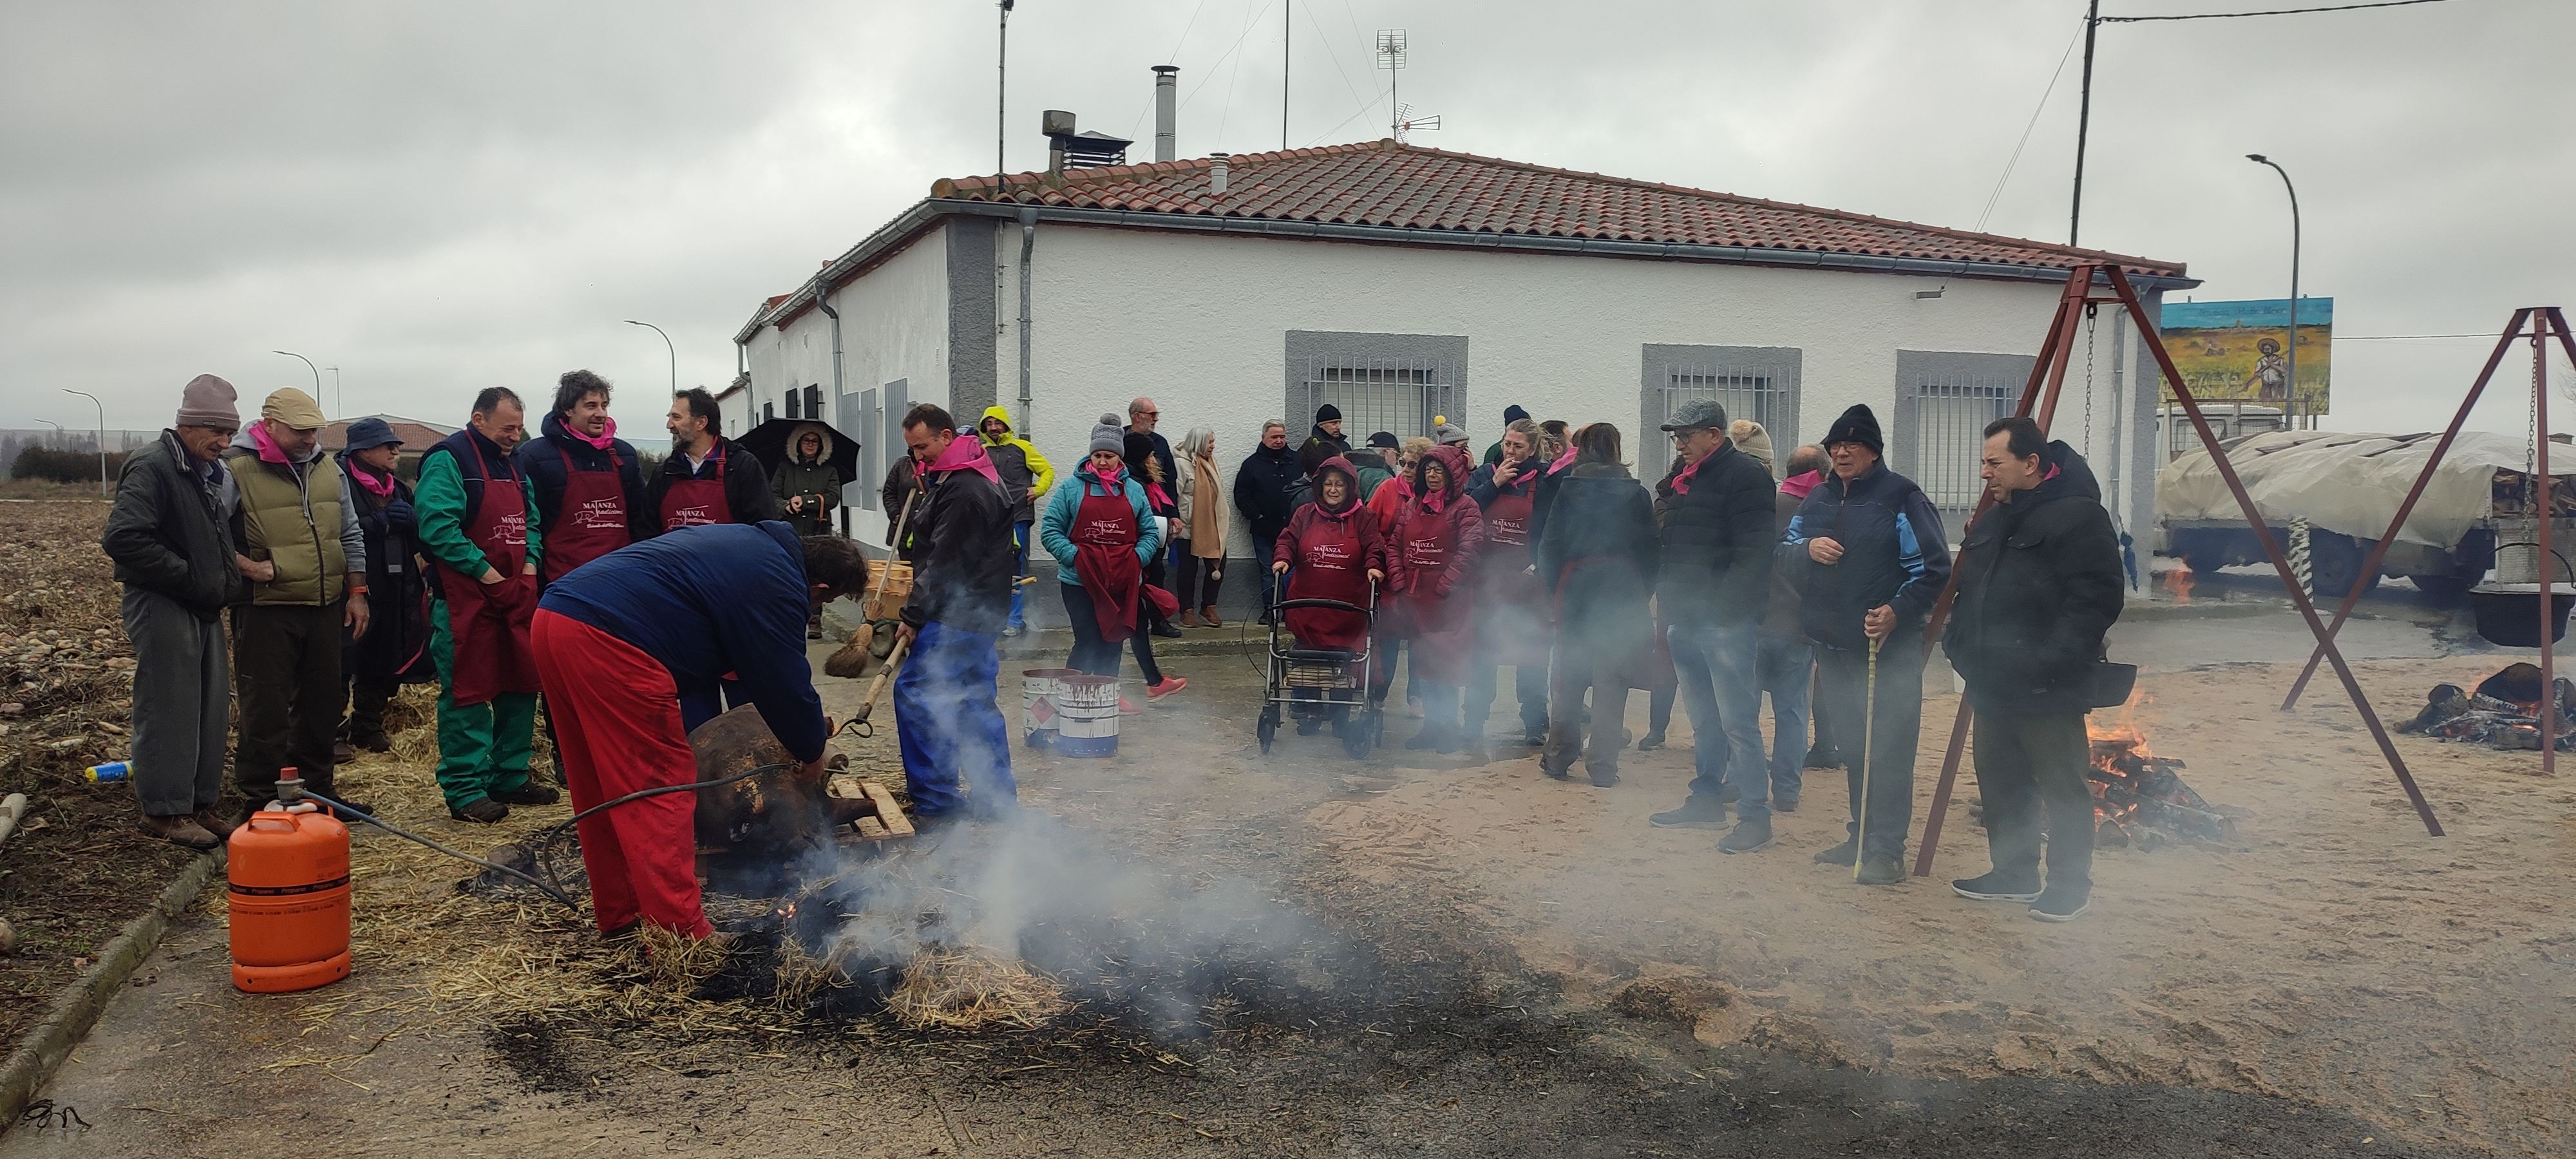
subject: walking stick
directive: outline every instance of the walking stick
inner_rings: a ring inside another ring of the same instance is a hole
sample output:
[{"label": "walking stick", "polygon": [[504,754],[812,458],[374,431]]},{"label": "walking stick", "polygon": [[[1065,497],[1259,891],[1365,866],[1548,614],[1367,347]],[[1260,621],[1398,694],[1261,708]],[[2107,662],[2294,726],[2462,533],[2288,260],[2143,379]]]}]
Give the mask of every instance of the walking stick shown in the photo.
[{"label": "walking stick", "polygon": [[1866,683],[1863,749],[1861,755],[1861,788],[1857,811],[1858,819],[1854,840],[1854,858],[1853,875],[1856,882],[1860,878],[1865,840],[1869,790],[1869,780],[1878,660],[1883,641],[1874,637],[1869,640]]}]

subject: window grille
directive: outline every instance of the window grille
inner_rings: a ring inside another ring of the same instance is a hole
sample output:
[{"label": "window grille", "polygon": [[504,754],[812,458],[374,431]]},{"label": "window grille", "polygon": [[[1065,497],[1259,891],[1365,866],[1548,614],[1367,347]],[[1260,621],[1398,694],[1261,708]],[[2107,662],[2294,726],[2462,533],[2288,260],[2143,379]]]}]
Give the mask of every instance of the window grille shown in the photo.
[{"label": "window grille", "polygon": [[1307,358],[1304,370],[1302,400],[1288,417],[1290,423],[1311,422],[1315,411],[1330,403],[1343,414],[1345,436],[1356,442],[1381,429],[1402,437],[1430,434],[1436,416],[1459,417],[1451,406],[1456,393],[1453,367],[1444,359],[1336,358],[1328,355]]}]

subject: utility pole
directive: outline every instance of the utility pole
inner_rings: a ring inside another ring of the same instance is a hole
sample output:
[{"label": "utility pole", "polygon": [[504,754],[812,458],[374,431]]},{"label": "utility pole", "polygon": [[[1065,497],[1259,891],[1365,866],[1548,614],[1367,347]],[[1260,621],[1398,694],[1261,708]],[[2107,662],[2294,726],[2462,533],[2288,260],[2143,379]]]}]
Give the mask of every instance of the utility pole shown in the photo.
[{"label": "utility pole", "polygon": [[2078,138],[2074,169],[2072,203],[2070,215],[2069,247],[2077,246],[2080,232],[2080,223],[2083,177],[2089,127],[2089,104],[2094,62],[2095,38],[2100,20],[2099,14],[2100,0],[2090,0],[2084,34],[2084,53],[2079,114]]},{"label": "utility pole", "polygon": [[997,104],[996,175],[1007,172],[1005,157],[1007,89],[1006,77],[1007,59],[1007,30],[1008,18],[1014,8],[1015,0],[998,0],[999,16],[999,29],[997,45]]}]

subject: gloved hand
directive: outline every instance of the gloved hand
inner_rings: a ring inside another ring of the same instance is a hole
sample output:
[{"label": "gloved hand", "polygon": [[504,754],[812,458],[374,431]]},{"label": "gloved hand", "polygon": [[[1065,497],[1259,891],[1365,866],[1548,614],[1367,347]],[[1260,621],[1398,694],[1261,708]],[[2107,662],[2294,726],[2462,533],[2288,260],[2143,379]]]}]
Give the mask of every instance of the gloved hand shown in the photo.
[{"label": "gloved hand", "polygon": [[398,496],[388,500],[380,511],[390,529],[409,535],[416,527],[416,516],[413,506],[407,501]]}]

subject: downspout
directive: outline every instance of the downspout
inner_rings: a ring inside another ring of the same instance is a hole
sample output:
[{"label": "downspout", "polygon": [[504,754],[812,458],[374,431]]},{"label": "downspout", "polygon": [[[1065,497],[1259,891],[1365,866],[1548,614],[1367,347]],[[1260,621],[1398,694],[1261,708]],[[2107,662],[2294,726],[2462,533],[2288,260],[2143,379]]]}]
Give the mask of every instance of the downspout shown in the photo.
[{"label": "downspout", "polygon": [[[816,298],[817,307],[830,319],[832,336],[832,364],[833,386],[832,405],[836,413],[843,397],[843,359],[841,317],[828,303],[828,291],[818,284]],[[851,534],[851,521],[850,506],[844,495],[844,502],[837,504],[840,513],[841,533],[845,538]]]},{"label": "downspout", "polygon": [[1018,273],[1019,277],[1018,339],[1019,349],[1019,437],[1030,438],[1034,432],[1030,413],[1032,398],[1031,378],[1032,348],[1030,331],[1032,312],[1032,262],[1037,214],[1036,207],[1023,206],[1019,214],[1022,234]]}]

